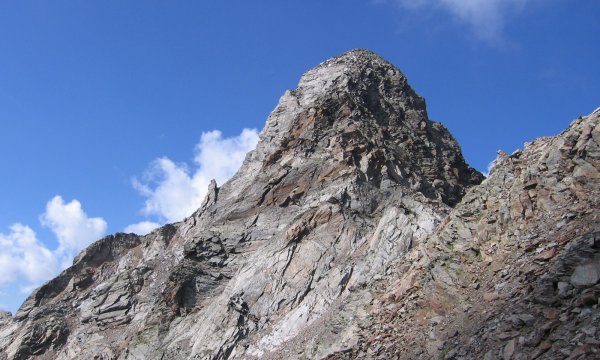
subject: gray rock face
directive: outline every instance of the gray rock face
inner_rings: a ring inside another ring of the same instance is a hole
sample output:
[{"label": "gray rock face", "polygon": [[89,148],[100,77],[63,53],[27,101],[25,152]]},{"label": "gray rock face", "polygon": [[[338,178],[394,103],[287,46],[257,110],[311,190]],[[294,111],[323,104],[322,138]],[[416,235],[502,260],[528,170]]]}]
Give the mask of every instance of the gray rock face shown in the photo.
[{"label": "gray rock face", "polygon": [[[484,177],[464,163],[458,144],[443,126],[428,119],[424,100],[413,91],[399,69],[367,50],[354,50],[320,64],[302,77],[297,89],[285,93],[267,121],[257,148],[248,154],[238,174],[220,187],[213,182],[201,207],[188,218],[142,237],[122,233],[99,240],[81,253],[71,267],[32,294],[13,318],[0,314],[0,359],[83,359],[183,359],[399,357],[409,359],[434,356],[487,358],[519,356],[526,342],[546,353],[547,330],[531,334],[503,327],[488,328],[490,321],[503,321],[521,330],[538,326],[539,316],[526,307],[506,307],[507,299],[516,298],[546,304],[575,300],[581,315],[597,297],[589,274],[576,266],[595,263],[595,244],[569,236],[580,219],[593,219],[586,209],[595,204],[598,173],[598,116],[582,119],[560,137],[539,140],[521,153],[500,157],[491,177],[478,186]],[[462,345],[464,334],[476,334],[479,325],[495,341],[473,351],[474,342]],[[563,249],[567,244],[584,244],[569,252]],[[579,235],[588,234],[590,226],[579,228]],[[523,291],[518,284],[531,284],[532,290]],[[536,262],[531,271],[524,258]],[[490,315],[469,316],[490,310]],[[547,269],[550,280],[541,279]]]},{"label": "gray rock face", "polygon": [[401,358],[488,359],[584,359],[600,357],[596,330],[600,325],[598,270],[600,260],[600,110],[577,120],[559,136],[537,139],[512,155],[500,154],[490,176],[480,186],[472,187],[434,232],[424,239],[404,257],[393,262],[392,271],[374,297],[374,303],[370,310],[373,320],[361,333],[357,345],[331,356],[335,359],[363,357],[379,359]]}]

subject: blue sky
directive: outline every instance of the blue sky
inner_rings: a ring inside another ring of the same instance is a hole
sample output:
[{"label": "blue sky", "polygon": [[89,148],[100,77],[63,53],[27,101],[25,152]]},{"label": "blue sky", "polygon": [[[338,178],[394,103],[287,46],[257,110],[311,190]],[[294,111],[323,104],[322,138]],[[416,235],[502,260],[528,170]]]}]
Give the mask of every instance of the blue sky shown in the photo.
[{"label": "blue sky", "polygon": [[0,306],[14,312],[30,290],[61,270],[81,248],[101,236],[128,228],[142,233],[155,224],[178,220],[197,206],[211,177],[223,181],[235,171],[245,152],[256,144],[256,135],[285,89],[294,88],[302,73],[327,58],[357,47],[372,49],[399,67],[407,76],[414,89],[426,98],[430,117],[445,124],[458,139],[468,162],[483,172],[501,148],[509,153],[535,137],[559,133],[573,118],[590,113],[600,105],[600,49],[600,2],[593,0],[443,0],[218,1],[21,1],[0,2],[0,268]]}]

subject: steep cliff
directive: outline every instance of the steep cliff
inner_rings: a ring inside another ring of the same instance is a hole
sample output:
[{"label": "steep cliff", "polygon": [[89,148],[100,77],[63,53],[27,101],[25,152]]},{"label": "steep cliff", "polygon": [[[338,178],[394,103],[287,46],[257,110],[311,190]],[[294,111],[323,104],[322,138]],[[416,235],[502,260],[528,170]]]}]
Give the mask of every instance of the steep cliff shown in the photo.
[{"label": "steep cliff", "polygon": [[[367,50],[354,50],[325,62],[304,74],[296,90],[286,92],[268,119],[256,149],[248,154],[238,174],[221,186],[213,182],[201,207],[188,218],[142,237],[132,234],[117,234],[100,240],[81,252],[71,267],[33,293],[13,317],[0,316],[0,358],[81,359],[182,359],[368,357],[429,358],[433,356],[479,358],[512,351],[510,357],[547,347],[548,336],[556,331],[584,331],[572,317],[572,309],[579,308],[578,316],[595,316],[595,308],[590,309],[597,279],[589,281],[589,269],[597,269],[595,235],[598,180],[599,112],[578,121],[558,137],[537,140],[519,153],[500,156],[490,177],[481,183],[484,177],[466,164],[454,139],[441,124],[428,120],[424,100],[412,90],[400,70]],[[548,307],[557,308],[557,326],[541,324]],[[530,327],[541,334],[526,346]]]}]

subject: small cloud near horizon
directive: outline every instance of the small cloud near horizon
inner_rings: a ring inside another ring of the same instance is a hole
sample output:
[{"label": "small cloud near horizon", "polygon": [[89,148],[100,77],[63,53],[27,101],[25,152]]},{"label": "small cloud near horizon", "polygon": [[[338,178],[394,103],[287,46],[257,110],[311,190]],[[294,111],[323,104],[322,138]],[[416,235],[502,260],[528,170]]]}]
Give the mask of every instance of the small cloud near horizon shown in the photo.
[{"label": "small cloud near horizon", "polygon": [[62,257],[73,257],[78,252],[94,241],[99,239],[106,233],[107,227],[107,222],[101,217],[89,218],[83,210],[80,202],[75,199],[68,203],[65,203],[61,196],[54,196],[47,204],[46,211],[40,218],[42,225],[50,229],[57,237],[59,245],[55,252]]},{"label": "small cloud near horizon", "polygon": [[161,157],[153,161],[148,169],[141,179],[134,178],[132,182],[135,189],[146,199],[142,211],[146,216],[153,217],[153,221],[145,221],[127,226],[125,230],[140,234],[151,231],[162,224],[180,221],[198,209],[206,194],[211,180],[215,179],[219,185],[228,180],[240,167],[247,153],[255,148],[259,139],[259,132],[255,129],[244,129],[239,135],[231,137],[224,137],[221,131],[215,130],[208,132],[202,133],[199,143],[195,147],[193,164],[176,163],[167,157]]},{"label": "small cloud near horizon", "polygon": [[127,226],[124,230],[125,233],[134,233],[138,235],[145,235],[151,232],[157,228],[161,226],[161,224],[155,222],[149,221],[141,221],[141,222],[133,224]]},{"label": "small cloud near horizon", "polygon": [[58,195],[48,201],[45,212],[40,218],[41,224],[51,230],[56,237],[58,245],[53,251],[39,240],[34,230],[29,226],[19,223],[12,224],[9,228],[9,234],[0,233],[0,288],[16,284],[22,293],[29,293],[36,288],[56,275],[61,271],[72,264],[73,257],[80,251],[92,242],[100,238],[106,233],[107,225],[105,220],[98,217],[90,218],[84,211],[79,201],[75,199],[67,203]]},{"label": "small cloud near horizon", "polygon": [[496,159],[495,159],[488,163],[488,164],[485,171],[484,170],[483,175],[487,178],[488,178],[492,170],[496,163]]}]

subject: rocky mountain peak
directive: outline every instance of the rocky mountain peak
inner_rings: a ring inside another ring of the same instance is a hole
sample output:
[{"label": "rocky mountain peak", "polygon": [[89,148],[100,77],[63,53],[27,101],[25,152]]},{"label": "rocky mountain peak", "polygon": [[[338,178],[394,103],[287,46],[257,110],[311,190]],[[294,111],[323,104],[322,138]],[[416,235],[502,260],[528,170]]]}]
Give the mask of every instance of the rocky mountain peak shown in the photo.
[{"label": "rocky mountain peak", "polygon": [[566,343],[549,336],[558,327],[565,338],[599,344],[571,331],[581,319],[600,327],[597,305],[600,276],[586,277],[588,268],[599,274],[597,223],[600,153],[600,114],[578,120],[560,136],[535,141],[522,151],[500,157],[488,181],[465,163],[457,143],[444,126],[428,119],[424,100],[416,94],[398,69],[374,53],[358,49],[330,59],[304,74],[295,90],[287,91],[267,120],[256,149],[248,154],[240,170],[226,184],[211,183],[205,200],[194,214],[178,223],[167,225],[145,236],[118,234],[101,239],[82,251],[71,267],[32,293],[14,317],[0,313],[0,359],[156,359],[407,358],[497,358],[512,358],[519,351],[534,359],[545,352],[557,354],[549,340]]},{"label": "rocky mountain peak", "polygon": [[[405,113],[403,117],[387,119],[379,115],[380,125],[389,125],[401,120],[417,128],[420,124],[416,120],[422,117],[412,112],[425,112],[425,101],[409,86],[406,78],[399,69],[378,55],[370,51],[362,49],[355,49],[325,61],[303,74],[296,89],[285,93],[283,100],[291,95],[302,108],[322,107],[335,100],[346,103],[346,105],[355,105],[364,107],[373,112],[382,111],[381,107],[393,107],[393,111]],[[351,100],[355,104],[348,104]]]},{"label": "rocky mountain peak", "polygon": [[357,182],[366,182],[380,188],[401,185],[450,205],[456,204],[469,186],[477,184],[483,179],[482,175],[467,165],[463,158],[458,145],[445,127],[428,119],[424,99],[413,90],[400,70],[379,56],[367,50],[357,49],[325,61],[303,75],[296,89],[285,93],[274,111],[270,115],[256,151],[251,156],[255,160],[254,170],[269,174],[280,173],[279,168],[292,169],[305,173],[310,172],[305,166],[317,165],[321,170],[329,172],[329,178],[338,174],[351,175]]},{"label": "rocky mountain peak", "polygon": [[390,96],[393,91],[402,96],[406,100],[410,99],[414,102],[408,106],[424,110],[425,106],[424,99],[420,97],[407,85],[407,81],[403,74],[393,65],[378,55],[370,51],[362,49],[355,49],[325,61],[305,73],[301,78],[296,93],[309,95],[308,100],[318,96],[317,93],[330,93],[328,95],[349,93],[359,96],[361,91],[370,91],[375,96],[374,90],[379,87]]},{"label": "rocky mountain peak", "polygon": [[[316,80],[326,84],[328,80],[342,77],[355,83],[362,79],[373,78],[378,77],[382,78],[387,77],[392,78],[396,81],[406,83],[406,79],[402,73],[392,64],[380,56],[366,49],[354,49],[327,60],[321,63],[303,74],[299,83],[299,88],[303,88],[308,87],[310,83]],[[348,83],[344,81],[333,82],[333,85],[337,85],[343,90]]]}]

